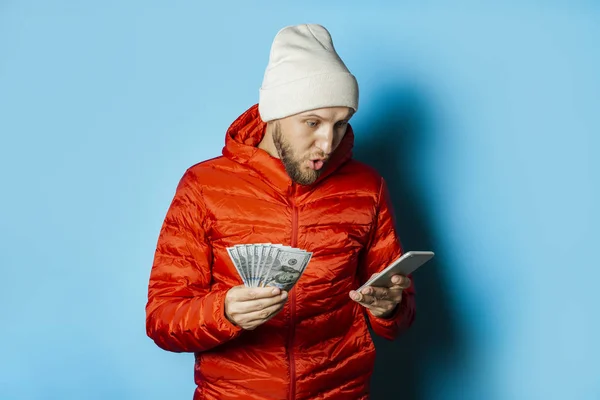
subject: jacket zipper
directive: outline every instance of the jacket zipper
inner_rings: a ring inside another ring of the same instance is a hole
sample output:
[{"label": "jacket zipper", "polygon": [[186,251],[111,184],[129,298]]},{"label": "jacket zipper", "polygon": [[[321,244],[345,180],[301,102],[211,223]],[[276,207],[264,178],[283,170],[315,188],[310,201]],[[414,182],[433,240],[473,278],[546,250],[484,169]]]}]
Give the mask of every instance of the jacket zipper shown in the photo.
[{"label": "jacket zipper", "polygon": [[[295,384],[296,386],[295,377],[295,363],[293,346],[294,342],[295,326],[295,300],[296,302],[295,290],[292,290],[290,294],[290,327],[288,337],[288,357],[290,376],[289,400],[295,400]],[[295,182],[292,185],[292,195],[290,199],[292,207],[292,228],[291,247],[297,247],[298,223],[298,210],[295,201]]]}]

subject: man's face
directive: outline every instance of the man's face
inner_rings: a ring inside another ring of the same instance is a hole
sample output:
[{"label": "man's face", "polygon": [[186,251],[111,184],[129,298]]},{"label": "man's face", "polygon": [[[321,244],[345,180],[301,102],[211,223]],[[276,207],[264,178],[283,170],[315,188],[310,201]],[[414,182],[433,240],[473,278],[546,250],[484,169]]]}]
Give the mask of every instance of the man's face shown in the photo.
[{"label": "man's face", "polygon": [[353,116],[353,110],[346,107],[336,107],[332,108],[324,108],[306,112],[278,120],[274,122],[273,139],[275,147],[290,177],[296,182],[303,185],[308,185],[314,183],[324,169],[331,155],[340,143],[346,132],[349,119]]}]

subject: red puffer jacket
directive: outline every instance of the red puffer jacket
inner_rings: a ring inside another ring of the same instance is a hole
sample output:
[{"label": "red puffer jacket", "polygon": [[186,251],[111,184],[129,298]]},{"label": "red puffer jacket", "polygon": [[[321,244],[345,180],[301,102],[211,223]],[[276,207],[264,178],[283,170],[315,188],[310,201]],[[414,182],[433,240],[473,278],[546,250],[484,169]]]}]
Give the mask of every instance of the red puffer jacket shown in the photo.
[{"label": "red puffer jacket", "polygon": [[[366,399],[376,352],[368,328],[368,321],[376,334],[391,339],[413,322],[415,309],[413,288],[406,289],[402,302],[391,319],[374,318],[366,309],[349,298],[349,292],[400,255],[401,248],[395,231],[385,183],[375,171],[351,158],[354,137],[351,126],[319,180],[309,187],[292,183],[280,160],[257,148],[266,128],[255,104],[236,120],[228,130],[223,155],[188,168],[179,184],[161,229],[150,278],[146,317],[147,333],[161,349],[176,352],[195,352],[195,399]],[[278,243],[314,252],[311,261],[293,289],[283,310],[269,321],[252,331],[242,330],[228,321],[224,314],[224,300],[227,290],[243,283],[226,251],[226,247],[245,243]]]}]

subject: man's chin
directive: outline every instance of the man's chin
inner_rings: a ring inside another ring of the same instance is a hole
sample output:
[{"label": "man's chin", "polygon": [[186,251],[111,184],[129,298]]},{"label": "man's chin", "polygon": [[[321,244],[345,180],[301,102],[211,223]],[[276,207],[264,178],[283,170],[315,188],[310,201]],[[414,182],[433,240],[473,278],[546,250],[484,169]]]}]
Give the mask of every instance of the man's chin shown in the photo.
[{"label": "man's chin", "polygon": [[320,174],[305,174],[299,175],[295,174],[294,176],[291,176],[292,180],[298,184],[307,186],[312,184],[318,179],[319,175]]},{"label": "man's chin", "polygon": [[297,182],[303,185],[310,185],[316,182],[320,175],[320,172],[315,173],[314,172],[309,175],[307,175],[303,176],[300,182]]},{"label": "man's chin", "polygon": [[321,174],[324,168],[317,171],[312,169],[304,164],[296,165],[292,166],[284,164],[287,172],[291,179],[298,184],[307,186],[313,184],[318,178]]}]

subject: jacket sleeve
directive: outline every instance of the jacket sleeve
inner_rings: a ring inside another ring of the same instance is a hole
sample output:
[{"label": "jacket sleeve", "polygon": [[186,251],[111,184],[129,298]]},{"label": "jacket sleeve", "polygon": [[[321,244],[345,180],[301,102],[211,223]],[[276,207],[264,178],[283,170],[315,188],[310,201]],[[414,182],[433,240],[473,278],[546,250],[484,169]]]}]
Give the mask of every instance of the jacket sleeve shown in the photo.
[{"label": "jacket sleeve", "polygon": [[[371,239],[360,265],[359,276],[361,284],[370,278],[372,274],[379,272],[404,253],[395,228],[395,219],[386,183],[381,179],[377,208],[377,220],[371,235]],[[365,307],[365,313],[375,334],[392,341],[402,331],[408,329],[413,323],[415,316],[415,295],[414,284],[404,290],[402,300],[390,317],[386,318],[380,318],[373,316]],[[412,275],[407,276],[412,279]]]},{"label": "jacket sleeve", "polygon": [[224,313],[224,301],[227,289],[211,290],[211,265],[212,253],[206,234],[209,223],[200,188],[195,183],[193,174],[188,170],[182,177],[161,228],[150,275],[146,311],[146,333],[162,349],[174,352],[203,352],[238,336],[242,329],[229,322]]}]

